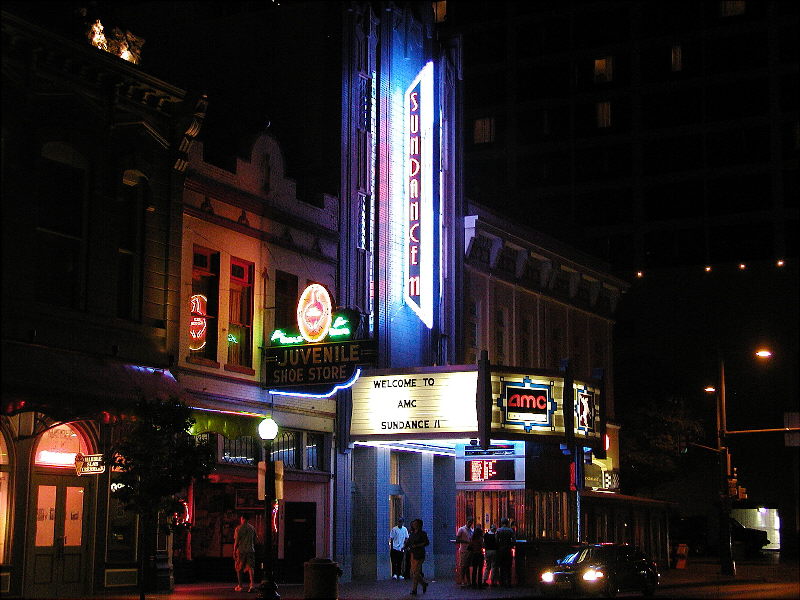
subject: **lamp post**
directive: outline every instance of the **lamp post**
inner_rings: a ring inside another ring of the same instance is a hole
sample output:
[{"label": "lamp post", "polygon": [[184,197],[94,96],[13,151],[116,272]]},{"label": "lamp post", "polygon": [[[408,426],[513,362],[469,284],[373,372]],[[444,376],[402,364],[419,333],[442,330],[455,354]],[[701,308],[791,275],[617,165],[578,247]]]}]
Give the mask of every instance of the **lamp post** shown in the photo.
[{"label": "lamp post", "polygon": [[274,467],[272,457],[272,444],[278,432],[278,425],[271,417],[267,417],[259,423],[258,432],[264,443],[265,455],[265,500],[264,522],[265,528],[262,563],[262,581],[260,587],[261,598],[265,600],[276,600],[280,599],[274,579],[274,564],[272,531],[272,512],[275,495],[275,482]]},{"label": "lamp post", "polygon": [[[730,515],[732,501],[730,491],[730,482],[732,477],[730,452],[725,440],[728,434],[726,407],[726,384],[724,360],[720,354],[719,361],[718,390],[713,387],[704,388],[708,392],[716,392],[716,449],[718,456],[721,492],[720,497],[721,503],[719,537],[721,574],[735,577],[736,571],[735,562],[733,558]],[[767,349],[762,348],[755,352],[756,356],[762,359],[770,358],[773,354]],[[749,430],[745,432],[756,432],[768,430]],[[743,431],[731,433],[746,433]]]}]

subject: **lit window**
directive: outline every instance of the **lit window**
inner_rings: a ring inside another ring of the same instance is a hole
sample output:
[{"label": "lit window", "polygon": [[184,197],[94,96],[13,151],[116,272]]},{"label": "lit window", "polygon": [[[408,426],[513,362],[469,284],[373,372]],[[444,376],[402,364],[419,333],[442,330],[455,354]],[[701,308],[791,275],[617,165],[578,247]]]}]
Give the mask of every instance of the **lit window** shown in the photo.
[{"label": "lit window", "polygon": [[10,476],[9,453],[6,441],[4,435],[0,431],[0,564],[6,562],[6,541],[9,524],[8,516],[10,512],[9,496],[10,492]]},{"label": "lit window", "polygon": [[608,101],[605,101],[596,103],[596,110],[597,128],[609,128],[611,125],[611,103]]},{"label": "lit window", "polygon": [[671,46],[671,68],[672,72],[678,72],[682,71],[682,47],[679,43]]},{"label": "lit window", "polygon": [[611,82],[613,79],[613,57],[609,56],[594,60],[594,80],[596,83]]},{"label": "lit window", "polygon": [[219,280],[219,253],[195,245],[193,252],[192,293],[190,300],[189,346],[191,358],[206,359],[216,362],[217,356],[217,319]]},{"label": "lit window", "polygon": [[435,19],[435,23],[441,23],[446,20],[447,10],[447,4],[446,0],[439,0],[433,2],[433,7]]},{"label": "lit window", "polygon": [[476,144],[490,143],[495,141],[495,123],[493,117],[483,117],[485,118],[476,119],[474,123],[474,129],[473,142]]},{"label": "lit window", "polygon": [[231,265],[228,336],[228,364],[248,367],[252,367],[252,327],[253,305],[253,264],[232,258]]},{"label": "lit window", "polygon": [[223,436],[223,448],[221,461],[225,463],[249,466],[255,466],[260,457],[261,451],[261,445],[257,439],[253,436],[242,436],[236,439],[229,439]]},{"label": "lit window", "polygon": [[741,15],[745,14],[745,0],[720,0],[720,17],[729,17]]},{"label": "lit window", "polygon": [[306,460],[305,467],[307,470],[326,471],[324,461],[324,434],[320,433],[306,433]]}]

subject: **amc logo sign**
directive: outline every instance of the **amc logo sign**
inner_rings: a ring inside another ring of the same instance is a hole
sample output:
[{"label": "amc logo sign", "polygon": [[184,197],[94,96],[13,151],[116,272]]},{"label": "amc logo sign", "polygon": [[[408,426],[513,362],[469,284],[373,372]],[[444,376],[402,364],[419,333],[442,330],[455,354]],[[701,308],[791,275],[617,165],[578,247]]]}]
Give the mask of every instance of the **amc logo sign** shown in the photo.
[{"label": "amc logo sign", "polygon": [[551,423],[552,408],[550,386],[524,382],[520,384],[504,384],[504,400],[506,415],[506,422],[515,422],[528,425],[544,425],[548,427]]}]

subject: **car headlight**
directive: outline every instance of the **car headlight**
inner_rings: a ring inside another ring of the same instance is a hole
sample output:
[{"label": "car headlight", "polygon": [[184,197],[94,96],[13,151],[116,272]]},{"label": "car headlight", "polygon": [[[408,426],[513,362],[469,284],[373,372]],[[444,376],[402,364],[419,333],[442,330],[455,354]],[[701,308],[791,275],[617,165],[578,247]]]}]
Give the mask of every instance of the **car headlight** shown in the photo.
[{"label": "car headlight", "polygon": [[586,581],[595,581],[602,578],[604,575],[603,571],[594,569],[589,569],[583,573],[582,578]]},{"label": "car headlight", "polygon": [[550,571],[545,571],[547,572],[543,572],[541,576],[541,580],[546,583],[552,583],[554,580],[554,573]]}]

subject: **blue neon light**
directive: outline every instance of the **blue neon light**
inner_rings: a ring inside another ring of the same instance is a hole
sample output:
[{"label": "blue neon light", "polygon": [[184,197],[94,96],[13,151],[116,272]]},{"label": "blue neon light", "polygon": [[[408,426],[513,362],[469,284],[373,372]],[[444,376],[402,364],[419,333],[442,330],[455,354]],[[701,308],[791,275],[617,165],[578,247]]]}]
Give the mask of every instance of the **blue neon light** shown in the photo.
[{"label": "blue neon light", "polygon": [[329,392],[325,394],[318,394],[294,392],[290,392],[279,390],[269,390],[268,393],[277,395],[310,398],[328,398],[340,390],[346,389],[352,386],[360,376],[361,372],[361,368],[357,368],[352,378],[347,382],[343,384],[338,384]]}]

